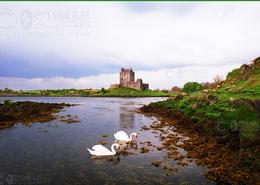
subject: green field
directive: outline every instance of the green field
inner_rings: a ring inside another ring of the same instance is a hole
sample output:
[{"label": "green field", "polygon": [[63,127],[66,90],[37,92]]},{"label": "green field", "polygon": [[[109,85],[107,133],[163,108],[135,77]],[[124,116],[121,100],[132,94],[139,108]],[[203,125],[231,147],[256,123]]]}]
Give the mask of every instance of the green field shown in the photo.
[{"label": "green field", "polygon": [[47,90],[22,90],[18,91],[12,90],[7,88],[3,90],[0,90],[0,96],[72,96],[93,97],[164,97],[173,96],[174,94],[167,91],[151,91],[153,90],[142,91],[134,89],[123,87],[118,88],[106,89],[103,88],[99,90],[93,89],[67,89]]}]

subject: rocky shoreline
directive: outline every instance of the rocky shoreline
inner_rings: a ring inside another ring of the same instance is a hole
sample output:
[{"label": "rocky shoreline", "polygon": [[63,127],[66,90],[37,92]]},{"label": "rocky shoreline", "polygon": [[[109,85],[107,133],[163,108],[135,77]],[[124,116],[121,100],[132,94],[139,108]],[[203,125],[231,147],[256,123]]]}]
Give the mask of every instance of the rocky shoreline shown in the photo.
[{"label": "rocky shoreline", "polygon": [[30,126],[31,124],[39,122],[41,123],[48,122],[53,120],[58,119],[63,122],[70,123],[80,122],[74,116],[68,115],[60,116],[54,114],[63,110],[65,107],[74,106],[74,105],[62,103],[42,103],[26,101],[20,102],[12,102],[8,100],[5,100],[4,103],[0,103],[0,129],[9,128],[19,123],[21,123],[26,126]]},{"label": "rocky shoreline", "polygon": [[[259,157],[259,144],[255,147],[245,147],[241,148],[240,146],[238,133],[236,133],[225,135],[220,135],[209,128],[212,123],[208,123],[208,128],[201,129],[201,125],[197,125],[190,119],[185,118],[180,112],[174,112],[166,108],[147,105],[141,108],[140,111],[146,115],[159,117],[162,121],[155,124],[150,125],[149,128],[144,128],[144,130],[152,129],[160,132],[160,138],[162,142],[162,148],[166,148],[167,154],[184,165],[185,161],[189,163],[189,160],[195,159],[196,164],[206,166],[208,170],[206,171],[205,176],[218,184],[257,184],[260,180],[259,165],[259,158],[250,162],[250,158]],[[176,144],[187,151],[187,153],[184,161],[182,160],[184,157],[175,152],[172,153],[171,146],[176,146]],[[180,138],[176,140],[176,136],[164,131],[167,126],[170,130],[174,129],[177,133],[183,133],[181,134],[189,137],[180,140]],[[158,166],[162,163],[159,161],[153,163],[154,166]]]}]

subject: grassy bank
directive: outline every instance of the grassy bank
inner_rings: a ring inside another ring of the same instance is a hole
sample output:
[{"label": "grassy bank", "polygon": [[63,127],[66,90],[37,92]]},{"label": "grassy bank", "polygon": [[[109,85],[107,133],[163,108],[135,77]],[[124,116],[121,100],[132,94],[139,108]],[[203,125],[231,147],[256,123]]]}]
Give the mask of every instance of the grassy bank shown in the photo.
[{"label": "grassy bank", "polygon": [[173,93],[169,93],[165,91],[166,92],[160,91],[153,91],[151,90],[141,91],[129,88],[123,87],[119,87],[121,88],[116,88],[105,90],[105,92],[98,94],[98,96],[113,97],[167,97],[175,95]]},{"label": "grassy bank", "polygon": [[260,146],[260,65],[260,58],[256,58],[250,65],[243,65],[238,69],[234,70],[228,74],[225,81],[220,82],[208,89],[191,93],[180,93],[176,96],[165,101],[156,102],[142,108],[143,112],[153,113],[171,119],[175,119],[179,120],[177,124],[180,127],[190,131],[196,139],[193,144],[187,144],[186,148],[192,157],[199,158],[202,164],[207,164],[210,168],[209,173],[211,178],[219,183],[230,184],[253,184],[259,180],[260,162],[260,156],[259,152]]},{"label": "grassy bank", "polygon": [[105,89],[103,88],[99,90],[93,89],[67,89],[47,90],[22,90],[18,91],[12,90],[7,88],[3,90],[0,90],[0,96],[52,96],[56,97],[63,96],[74,97],[72,96],[79,97],[165,97],[172,96],[173,94],[166,91],[155,91],[149,90],[145,91],[141,91],[129,88],[123,87],[119,88]]}]

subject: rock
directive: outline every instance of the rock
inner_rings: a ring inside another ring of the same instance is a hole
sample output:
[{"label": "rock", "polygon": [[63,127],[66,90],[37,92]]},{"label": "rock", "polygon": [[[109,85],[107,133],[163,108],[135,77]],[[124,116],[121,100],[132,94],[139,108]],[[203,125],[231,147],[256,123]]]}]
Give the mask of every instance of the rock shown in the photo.
[{"label": "rock", "polygon": [[143,130],[149,130],[150,128],[145,125],[141,127]]},{"label": "rock", "polygon": [[160,166],[162,162],[158,160],[154,161],[153,160],[151,164],[156,167]]},{"label": "rock", "polygon": [[148,153],[149,151],[149,149],[145,147],[142,147],[141,149],[141,153]]},{"label": "rock", "polygon": [[156,149],[160,151],[161,150],[165,147],[163,146],[157,146]]},{"label": "rock", "polygon": [[108,143],[105,141],[99,141],[98,143],[102,145],[106,145]]},{"label": "rock", "polygon": [[61,119],[60,121],[67,123],[76,123],[80,122],[80,120],[72,119]]},{"label": "rock", "polygon": [[150,141],[147,141],[143,143],[146,144],[148,146],[153,146],[153,145]]}]

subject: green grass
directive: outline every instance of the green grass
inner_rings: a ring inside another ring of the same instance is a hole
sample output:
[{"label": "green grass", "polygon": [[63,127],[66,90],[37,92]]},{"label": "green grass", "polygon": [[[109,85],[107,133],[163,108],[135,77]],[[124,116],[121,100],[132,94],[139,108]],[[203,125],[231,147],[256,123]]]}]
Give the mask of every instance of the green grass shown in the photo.
[{"label": "green grass", "polygon": [[0,96],[59,96],[78,96],[97,97],[163,97],[172,96],[175,94],[161,91],[150,91],[152,90],[142,91],[130,88],[122,87],[119,88],[105,89],[103,88],[99,90],[93,89],[67,89],[47,90],[33,90],[15,91],[10,89],[0,90]]},{"label": "green grass", "polygon": [[107,93],[102,94],[101,96],[112,96],[129,97],[161,97],[165,97],[173,95],[173,94],[165,92],[159,91],[153,91],[149,90],[143,91],[138,90],[124,87],[119,87],[121,88],[117,88],[109,89]]},{"label": "green grass", "polygon": [[227,100],[219,99],[214,103],[210,104],[205,95],[203,100],[202,95],[195,96],[192,94],[187,96],[181,100],[169,100],[157,102],[151,104],[148,106],[163,107],[174,112],[181,112],[186,118],[191,118],[197,122],[202,125],[210,120],[216,122],[216,129],[221,128],[221,131],[240,131],[241,137],[248,139],[254,137],[260,131],[259,112],[253,109],[251,105],[252,100],[248,99],[239,99],[232,101]]},{"label": "green grass", "polygon": [[[186,118],[191,118],[200,124],[205,126],[208,121],[213,121],[216,125],[216,129],[220,129],[227,132],[234,131],[239,131],[241,138],[247,140],[256,137],[260,130],[260,112],[255,108],[256,100],[260,100],[260,70],[259,61],[255,65],[256,67],[252,70],[243,70],[243,68],[236,69],[229,73],[226,79],[219,88],[210,88],[208,93],[198,92],[189,93],[180,100],[169,100],[153,103],[148,106],[160,107],[168,109],[174,112],[181,112]],[[216,99],[213,101],[210,100],[209,96]]]}]

